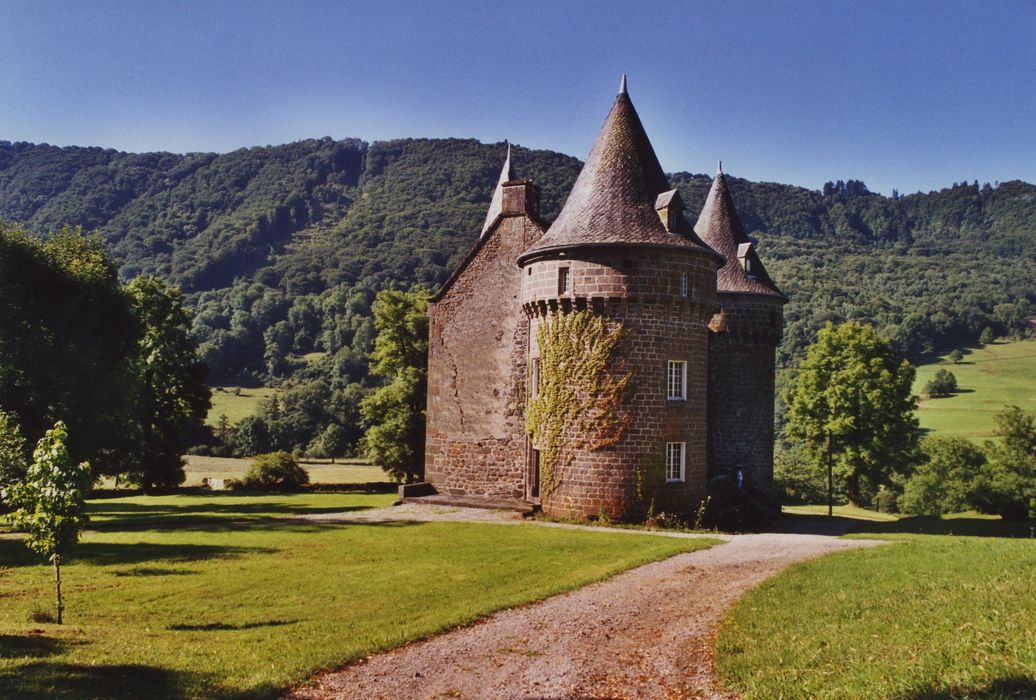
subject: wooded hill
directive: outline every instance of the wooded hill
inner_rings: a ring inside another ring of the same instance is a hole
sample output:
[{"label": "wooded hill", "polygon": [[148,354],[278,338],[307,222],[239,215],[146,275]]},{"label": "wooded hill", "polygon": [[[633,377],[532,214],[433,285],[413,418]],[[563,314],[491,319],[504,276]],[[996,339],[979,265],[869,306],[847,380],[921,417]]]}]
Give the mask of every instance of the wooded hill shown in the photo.
[{"label": "wooded hill", "polygon": [[[130,154],[110,150],[0,142],[0,218],[17,221],[42,236],[68,223],[96,231],[112,245],[125,278],[154,272],[182,286],[196,312],[195,326],[213,383],[324,379],[336,387],[367,383],[367,355],[373,335],[369,307],[378,288],[440,285],[477,237],[504,154],[504,145],[457,139],[374,142],[324,139],[217,154]],[[888,198],[871,192],[859,181],[827,183],[821,191],[728,177],[736,204],[772,276],[791,298],[780,362],[792,365],[826,320],[868,319],[912,359],[977,337],[987,325],[1000,335],[1022,327],[1036,305],[1036,186],[1016,181],[993,186],[964,183],[936,192]],[[515,169],[542,187],[544,218],[555,217],[582,164],[577,159],[553,152],[515,148]],[[671,176],[694,218],[702,207],[712,176],[681,172]]]}]

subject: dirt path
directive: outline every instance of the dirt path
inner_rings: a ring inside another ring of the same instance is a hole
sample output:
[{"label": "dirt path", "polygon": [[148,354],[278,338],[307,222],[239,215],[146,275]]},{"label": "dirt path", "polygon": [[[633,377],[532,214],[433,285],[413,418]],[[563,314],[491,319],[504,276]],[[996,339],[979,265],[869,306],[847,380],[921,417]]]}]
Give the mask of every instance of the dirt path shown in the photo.
[{"label": "dirt path", "polygon": [[[285,697],[296,698],[734,698],[712,684],[711,636],[725,612],[744,592],[790,564],[830,552],[880,543],[803,534],[759,534],[721,537],[727,541],[708,550],[683,554],[626,572],[611,579],[520,608],[502,611],[479,623],[372,657],[344,668],[319,675]],[[459,510],[435,514],[424,510],[409,514],[413,519],[465,519]],[[380,516],[368,510],[365,518]],[[395,509],[395,517],[406,515]]]}]

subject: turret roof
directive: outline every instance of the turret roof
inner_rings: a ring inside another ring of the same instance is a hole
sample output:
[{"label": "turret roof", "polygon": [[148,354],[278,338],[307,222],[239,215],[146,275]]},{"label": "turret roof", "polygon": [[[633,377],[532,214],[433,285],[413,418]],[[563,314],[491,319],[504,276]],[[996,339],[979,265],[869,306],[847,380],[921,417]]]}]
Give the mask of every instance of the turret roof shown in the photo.
[{"label": "turret roof", "polygon": [[[694,228],[695,233],[709,246],[724,256],[726,263],[717,271],[717,292],[727,292],[746,293],[785,297],[769,276],[754,250],[752,243],[745,231],[736,210],[720,164],[702,211]],[[751,261],[751,271],[746,271],[739,258],[747,258]]]},{"label": "turret roof", "polygon": [[543,237],[519,257],[519,262],[548,252],[577,247],[642,245],[671,247],[695,250],[715,255],[687,226],[682,236],[668,231],[656,211],[656,197],[671,189],[627,92],[624,75],[621,89],[559,216]]}]

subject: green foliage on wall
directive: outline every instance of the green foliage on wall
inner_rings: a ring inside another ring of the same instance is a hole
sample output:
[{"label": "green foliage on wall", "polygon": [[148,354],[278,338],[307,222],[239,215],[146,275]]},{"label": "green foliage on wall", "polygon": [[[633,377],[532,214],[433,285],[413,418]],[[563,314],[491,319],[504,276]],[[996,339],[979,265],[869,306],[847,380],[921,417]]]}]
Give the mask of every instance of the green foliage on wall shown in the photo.
[{"label": "green foliage on wall", "polygon": [[546,498],[558,484],[558,474],[569,464],[578,450],[594,450],[621,442],[630,418],[621,409],[622,398],[631,380],[631,373],[626,370],[617,350],[626,333],[621,324],[613,323],[589,310],[554,315],[541,324],[537,331],[539,354],[539,386],[535,396],[530,397],[526,413],[527,433],[540,451],[540,494]]}]

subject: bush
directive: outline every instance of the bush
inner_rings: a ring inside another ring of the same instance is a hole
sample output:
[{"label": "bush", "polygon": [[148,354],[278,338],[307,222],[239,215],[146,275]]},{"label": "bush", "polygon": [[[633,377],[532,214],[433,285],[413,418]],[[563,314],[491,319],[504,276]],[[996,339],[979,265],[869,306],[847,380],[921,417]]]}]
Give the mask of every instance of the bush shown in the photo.
[{"label": "bush", "polygon": [[955,364],[959,364],[964,358],[963,352],[959,349],[954,349],[948,356],[949,361]]},{"label": "bush", "polygon": [[926,395],[932,398],[949,396],[957,392],[958,386],[955,375],[950,371],[946,369],[938,369],[932,380],[925,385],[924,392]]},{"label": "bush", "polygon": [[242,487],[249,489],[271,491],[284,491],[295,490],[309,482],[308,473],[298,463],[294,456],[284,451],[262,454],[256,456],[251,467],[242,481]]}]

